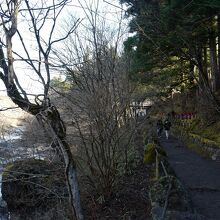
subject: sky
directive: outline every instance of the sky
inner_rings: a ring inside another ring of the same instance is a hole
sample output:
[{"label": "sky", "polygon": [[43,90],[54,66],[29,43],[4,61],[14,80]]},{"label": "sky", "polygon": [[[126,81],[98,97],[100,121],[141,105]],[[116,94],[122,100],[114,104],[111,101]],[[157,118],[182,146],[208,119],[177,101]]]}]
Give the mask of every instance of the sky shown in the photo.
[{"label": "sky", "polygon": [[[54,39],[57,39],[57,37],[62,35],[63,31],[63,25],[67,21],[69,21],[69,16],[73,16],[77,19],[81,19],[81,23],[78,28],[84,35],[83,30],[86,31],[85,26],[89,26],[88,18],[87,17],[88,13],[92,11],[92,16],[96,12],[99,14],[97,21],[103,24],[103,20],[105,20],[105,26],[112,29],[116,28],[117,29],[120,18],[122,14],[121,5],[118,4],[119,0],[83,0],[79,1],[75,0],[72,0],[60,14],[60,18],[58,22],[57,29],[54,36]],[[21,85],[25,88],[28,93],[33,93],[35,94],[42,93],[42,87],[37,78],[34,74],[30,67],[26,66],[24,62],[17,60],[15,55],[15,59],[14,63],[16,72],[20,80]],[[35,39],[29,31],[30,27],[26,20],[27,16],[25,12],[19,14],[18,21],[18,27],[22,35],[24,40],[27,44],[28,50],[33,58],[37,58],[38,53],[36,49]],[[16,52],[24,56],[24,52],[21,45],[18,35],[13,37],[13,47]],[[48,38],[48,31],[51,27],[51,20],[46,20],[45,26],[42,30],[42,37],[46,42]],[[122,37],[126,38],[127,24],[127,20],[123,20],[122,25],[125,35]],[[5,88],[2,82],[0,82],[0,95],[5,94]],[[57,49],[63,52],[63,47],[59,44],[56,45]],[[52,77],[57,75],[60,72],[56,70],[53,74]],[[53,0],[47,0],[47,3],[51,2]],[[96,11],[97,5],[99,5],[98,10]],[[35,1],[33,0],[32,3]]]}]

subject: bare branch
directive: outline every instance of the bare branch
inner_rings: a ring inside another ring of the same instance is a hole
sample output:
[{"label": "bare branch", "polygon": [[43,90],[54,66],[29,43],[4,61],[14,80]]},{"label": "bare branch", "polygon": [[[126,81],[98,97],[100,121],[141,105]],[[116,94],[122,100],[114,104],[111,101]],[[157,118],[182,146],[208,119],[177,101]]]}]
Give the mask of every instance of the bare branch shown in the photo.
[{"label": "bare branch", "polygon": [[1,108],[0,111],[4,111],[16,109],[21,108],[19,107],[8,107],[6,108]]}]

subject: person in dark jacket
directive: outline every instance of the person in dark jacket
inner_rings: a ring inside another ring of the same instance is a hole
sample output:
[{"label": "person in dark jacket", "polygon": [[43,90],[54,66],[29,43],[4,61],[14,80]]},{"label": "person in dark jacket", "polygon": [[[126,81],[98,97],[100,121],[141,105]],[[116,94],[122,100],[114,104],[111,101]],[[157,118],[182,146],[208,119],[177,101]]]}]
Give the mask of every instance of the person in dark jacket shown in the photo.
[{"label": "person in dark jacket", "polygon": [[164,121],[164,123],[163,124],[165,132],[166,138],[167,140],[169,137],[169,133],[171,125],[171,123],[168,118]]}]

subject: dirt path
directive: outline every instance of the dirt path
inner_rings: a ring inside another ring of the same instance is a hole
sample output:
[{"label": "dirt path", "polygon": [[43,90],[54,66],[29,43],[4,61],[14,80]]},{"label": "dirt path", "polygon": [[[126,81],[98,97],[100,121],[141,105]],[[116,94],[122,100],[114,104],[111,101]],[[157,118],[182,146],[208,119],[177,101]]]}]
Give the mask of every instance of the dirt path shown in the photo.
[{"label": "dirt path", "polygon": [[203,215],[208,220],[220,220],[220,162],[218,162],[203,158],[194,152],[187,148],[179,141],[176,138],[172,137],[168,140],[164,138],[160,139],[160,143],[166,151],[168,155],[168,160],[170,164],[174,170],[177,176],[182,182],[189,191],[195,208],[199,214]]}]

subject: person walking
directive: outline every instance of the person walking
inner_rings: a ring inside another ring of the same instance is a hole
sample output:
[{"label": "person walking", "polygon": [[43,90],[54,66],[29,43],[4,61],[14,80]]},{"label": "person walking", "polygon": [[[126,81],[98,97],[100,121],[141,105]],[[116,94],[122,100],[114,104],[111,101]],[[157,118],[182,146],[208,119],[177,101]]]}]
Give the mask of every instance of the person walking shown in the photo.
[{"label": "person walking", "polygon": [[171,123],[167,117],[163,124],[165,132],[166,138],[167,139],[169,139],[169,133],[171,125]]},{"label": "person walking", "polygon": [[157,136],[160,138],[162,134],[163,128],[163,123],[161,119],[160,118],[157,122]]}]

